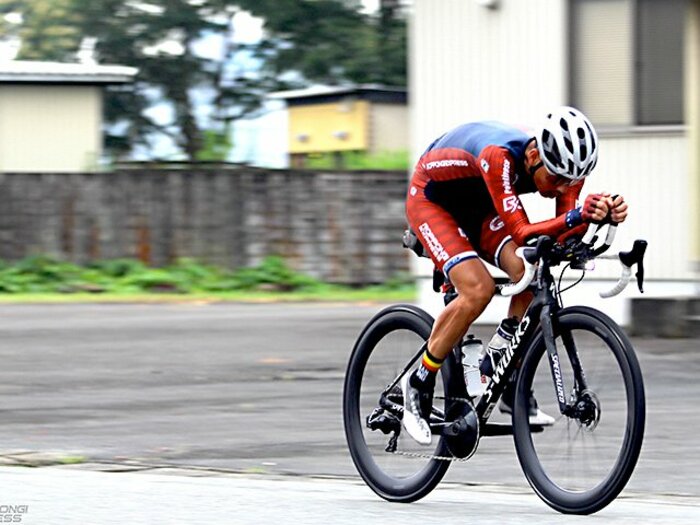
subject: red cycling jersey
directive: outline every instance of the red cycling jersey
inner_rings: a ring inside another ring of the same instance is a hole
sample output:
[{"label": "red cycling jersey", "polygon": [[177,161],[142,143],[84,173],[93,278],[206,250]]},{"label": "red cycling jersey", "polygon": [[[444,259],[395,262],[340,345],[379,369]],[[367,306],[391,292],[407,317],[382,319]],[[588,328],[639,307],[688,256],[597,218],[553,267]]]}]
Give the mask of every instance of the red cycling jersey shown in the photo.
[{"label": "red cycling jersey", "polygon": [[426,151],[418,162],[410,184],[407,202],[407,213],[410,225],[430,252],[436,264],[446,272],[459,261],[478,256],[498,265],[498,256],[504,244],[512,238],[518,245],[524,245],[530,238],[540,235],[557,236],[581,224],[580,214],[573,212],[584,181],[571,185],[564,194],[556,196],[556,218],[536,223],[530,222],[518,195],[537,191],[531,176],[526,172],[524,164],[525,150],[532,138],[521,131],[495,122],[481,122],[461,126],[437,139]]}]

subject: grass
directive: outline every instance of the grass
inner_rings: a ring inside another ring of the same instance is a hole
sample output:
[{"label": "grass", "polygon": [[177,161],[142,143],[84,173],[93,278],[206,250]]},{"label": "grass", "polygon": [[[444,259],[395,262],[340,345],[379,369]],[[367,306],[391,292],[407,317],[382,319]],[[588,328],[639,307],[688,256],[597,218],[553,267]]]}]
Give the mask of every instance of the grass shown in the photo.
[{"label": "grass", "polygon": [[257,291],[249,291],[209,293],[198,292],[178,294],[154,293],[72,293],[68,294],[56,293],[36,293],[0,294],[0,304],[39,303],[51,303],[62,304],[91,302],[96,303],[184,303],[249,302],[256,303],[279,302],[412,302],[416,296],[416,291],[412,288],[393,290],[387,290],[380,287],[370,287],[359,289],[336,289],[324,291],[275,292]]},{"label": "grass", "polygon": [[135,260],[96,261],[86,266],[79,266],[43,256],[34,256],[12,264],[0,262],[0,303],[71,303],[94,302],[115,303],[122,302],[157,303],[208,302],[359,301],[382,302],[412,301],[417,292],[411,275],[399,274],[385,284],[358,288],[328,284],[291,270],[280,257],[268,257],[255,267],[247,267],[232,271],[184,259],[163,268],[150,268]]},{"label": "grass", "polygon": [[[404,171],[408,170],[411,164],[409,152],[407,151],[385,151],[374,153],[370,153],[359,151],[351,151],[340,153],[340,165],[345,169],[353,171],[368,170],[393,170]],[[306,166],[310,169],[338,169],[337,158],[332,154],[314,154],[307,157],[306,162]]]}]

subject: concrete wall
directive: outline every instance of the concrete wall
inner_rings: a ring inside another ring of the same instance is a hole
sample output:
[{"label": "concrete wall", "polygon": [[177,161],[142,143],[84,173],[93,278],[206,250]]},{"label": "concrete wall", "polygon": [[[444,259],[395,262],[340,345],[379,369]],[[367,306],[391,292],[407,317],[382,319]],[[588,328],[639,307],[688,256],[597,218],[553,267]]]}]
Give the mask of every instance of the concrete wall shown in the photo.
[{"label": "concrete wall", "polygon": [[19,85],[0,85],[0,172],[16,172],[43,171],[64,172],[90,170],[96,167],[101,151],[102,88],[95,86]]},{"label": "concrete wall", "polygon": [[284,256],[295,269],[328,281],[356,284],[382,282],[400,272],[408,272],[408,252],[401,247],[401,237],[405,227],[404,202],[407,180],[404,172],[323,173],[279,170],[275,171],[248,168],[235,170],[211,170],[198,172],[129,170],[110,173],[34,174],[0,174],[0,259],[15,260],[33,254],[48,254],[80,263],[96,259],[136,257],[154,265],[162,265],[180,257],[190,257],[232,268],[257,264],[265,255],[276,254]]}]

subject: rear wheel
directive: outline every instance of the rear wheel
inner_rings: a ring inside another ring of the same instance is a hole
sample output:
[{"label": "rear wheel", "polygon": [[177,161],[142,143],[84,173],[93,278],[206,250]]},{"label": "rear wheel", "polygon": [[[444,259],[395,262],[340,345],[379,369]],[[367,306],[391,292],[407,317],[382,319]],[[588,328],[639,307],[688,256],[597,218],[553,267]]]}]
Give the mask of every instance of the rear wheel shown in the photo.
[{"label": "rear wheel", "polygon": [[[520,463],[531,486],[548,505],[563,513],[589,514],[598,511],[610,503],[626,485],[636,464],[642,444],[645,421],[645,399],[641,370],[629,340],[616,324],[607,316],[591,308],[575,307],[560,311],[554,324],[555,336],[565,402],[573,408],[565,415],[561,415],[542,331],[537,332],[523,360],[516,389],[516,404],[513,417],[515,443]],[[532,389],[541,409],[556,417],[556,423],[539,433],[531,433],[528,423],[527,404]]]},{"label": "rear wheel", "polygon": [[[393,413],[379,409],[379,400],[382,393],[418,352],[430,335],[433,319],[425,312],[410,305],[398,305],[386,309],[373,318],[358,339],[349,362],[344,385],[343,409],[345,432],[352,459],[358,471],[367,484],[381,497],[395,502],[412,502],[425,496],[441,481],[451,462],[436,459],[429,456],[448,456],[449,452],[442,436],[434,435],[432,443],[429,447],[418,445],[401,427],[398,418],[391,419]],[[441,370],[437,378],[434,405],[434,418],[444,418],[445,400],[440,397],[446,381]],[[389,398],[398,405],[402,405],[402,393],[398,384],[390,393]],[[387,452],[388,441],[398,433],[396,452]],[[375,430],[369,429],[367,421],[370,416],[382,423]]]}]

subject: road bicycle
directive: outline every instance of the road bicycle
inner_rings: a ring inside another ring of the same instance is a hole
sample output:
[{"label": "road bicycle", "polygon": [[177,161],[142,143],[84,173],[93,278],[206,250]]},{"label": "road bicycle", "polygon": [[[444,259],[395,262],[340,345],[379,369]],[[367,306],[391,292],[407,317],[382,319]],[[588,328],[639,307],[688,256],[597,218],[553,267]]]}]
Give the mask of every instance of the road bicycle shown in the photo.
[{"label": "road bicycle", "polygon": [[[361,477],[377,495],[392,502],[413,502],[427,495],[439,484],[453,461],[466,461],[476,452],[481,437],[513,434],[518,460],[531,487],[543,501],[561,513],[590,514],[598,511],[614,500],[627,483],[637,463],[643,439],[645,422],[645,396],[641,370],[631,343],[621,328],[608,316],[593,308],[581,306],[562,307],[562,275],[567,268],[583,271],[579,283],[596,258],[618,258],[623,270],[617,285],[600,296],[609,297],[620,293],[631,279],[633,265],[637,265],[637,284],[643,293],[645,240],[636,240],[631,251],[603,256],[615,237],[616,224],[591,225],[584,236],[561,244],[540,236],[535,245],[515,250],[525,263],[525,275],[516,283],[497,280],[497,293],[508,297],[529,288],[535,295],[480,397],[468,395],[459,345],[448,356],[440,370],[429,424],[434,438],[430,449],[417,444],[402,430],[403,402],[400,379],[411,371],[423,354],[434,320],[425,310],[404,303],[386,308],[373,317],[360,334],[351,353],[344,382],[343,409],[345,433],[352,459]],[[489,422],[490,416],[509,382],[515,386],[515,396],[511,424]],[[529,424],[529,401],[534,393],[541,409],[555,417],[555,423],[548,427]],[[445,303],[455,298],[455,289],[446,284]],[[550,269],[565,264],[558,281]],[[420,244],[413,249],[420,255]]]}]

